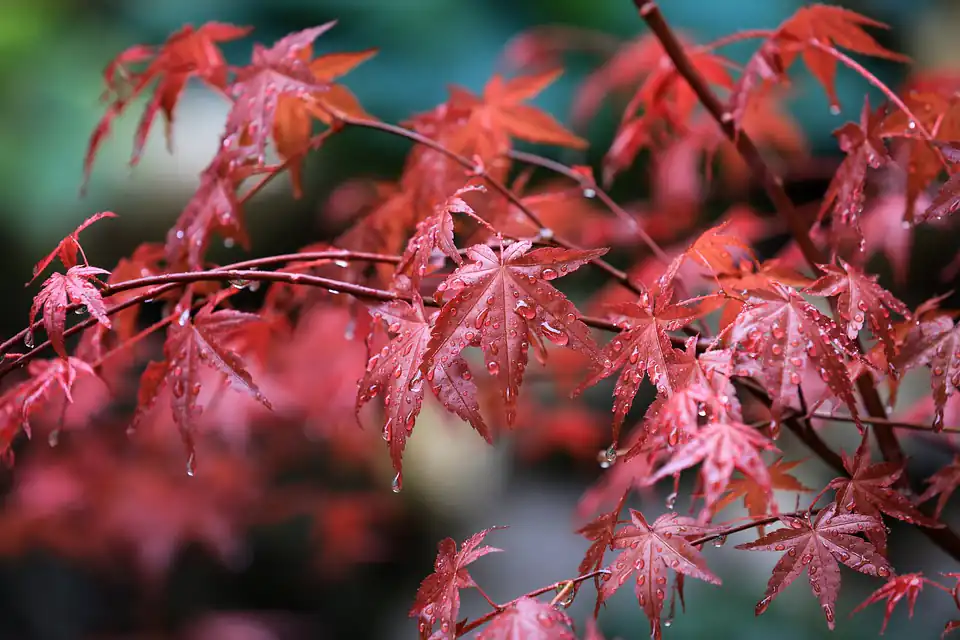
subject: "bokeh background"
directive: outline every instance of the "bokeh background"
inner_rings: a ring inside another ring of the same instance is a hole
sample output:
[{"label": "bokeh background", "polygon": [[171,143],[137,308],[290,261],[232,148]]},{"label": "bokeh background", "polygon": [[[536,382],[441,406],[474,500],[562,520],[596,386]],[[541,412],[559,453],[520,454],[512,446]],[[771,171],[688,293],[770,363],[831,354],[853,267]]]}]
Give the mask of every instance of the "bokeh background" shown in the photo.
[{"label": "bokeh background", "polygon": [[[90,133],[100,116],[101,69],[116,53],[135,43],[159,43],[180,26],[215,20],[256,27],[252,37],[224,47],[231,62],[241,65],[253,41],[268,43],[289,32],[338,18],[340,24],[317,42],[318,53],[380,47],[380,53],[345,78],[368,112],[396,122],[442,102],[451,81],[478,91],[497,66],[504,44],[535,25],[566,24],[596,29],[627,40],[644,29],[629,0],[167,0],[1,0],[0,5],[0,291],[4,304],[0,333],[7,336],[24,326],[31,295],[22,288],[33,264],[90,213],[109,208],[121,216],[85,232],[85,250],[95,264],[109,267],[144,240],[160,240],[196,187],[198,174],[215,151],[227,104],[201,87],[190,87],[178,108],[174,154],[166,153],[160,124],[153,129],[142,164],[132,171],[127,166],[136,111],[119,121],[100,153],[87,196],[80,198],[81,163]],[[321,492],[340,487],[342,500],[375,500],[383,519],[354,529],[349,508],[335,532],[317,535],[310,513],[234,530],[241,550],[227,562],[201,545],[182,543],[162,555],[170,563],[148,579],[119,557],[96,561],[54,551],[42,539],[10,547],[0,563],[0,638],[410,638],[416,622],[405,617],[420,580],[431,571],[437,541],[449,535],[459,540],[490,525],[511,525],[488,540],[506,552],[479,561],[472,575],[498,601],[573,574],[587,544],[573,534],[573,509],[583,490],[601,474],[596,462],[558,453],[532,461],[509,439],[496,449],[487,448],[467,429],[450,429],[426,411],[405,460],[408,470],[403,493],[391,494],[385,449],[374,480],[354,478],[324,452],[309,466],[269,482],[302,482]],[[776,557],[733,551],[734,540],[723,548],[707,550],[711,567],[726,581],[722,590],[689,580],[686,615],[679,615],[665,635],[676,638],[807,638],[828,634],[818,607],[802,578],[758,620],[751,615]],[[396,177],[409,144],[370,132],[351,132],[309,159],[304,198],[294,201],[282,179],[247,207],[255,255],[289,250],[330,235],[321,214],[335,187],[349,177]],[[879,35],[885,46],[912,56],[920,68],[960,64],[960,5],[952,0],[847,0],[843,5],[890,24],[893,30]],[[663,3],[667,19],[693,37],[705,41],[740,29],[772,28],[803,3],[794,0],[673,0]],[[792,109],[816,155],[834,167],[838,152],[830,132],[845,120],[830,113],[821,90],[801,73],[793,89]],[[921,597],[912,623],[898,610],[887,632],[890,637],[936,638],[953,608],[948,597],[932,591]],[[919,535],[894,523],[892,560],[903,571],[960,571]],[[644,638],[649,627],[627,588],[600,618],[607,637]],[[593,56],[571,56],[566,75],[536,103],[564,120],[579,82],[599,61]],[[908,286],[897,291],[911,305],[950,285],[936,282],[936,273],[948,261],[917,250]],[[874,637],[879,630],[882,607],[874,607],[852,619],[840,616],[836,638]],[[856,118],[865,92],[880,100],[864,81],[841,69],[838,84],[846,118]],[[595,147],[584,159],[596,164],[610,140],[618,114],[608,106],[586,131]],[[879,584],[845,569],[838,612],[848,612]],[[945,448],[911,440],[909,447],[917,473],[926,474],[949,459]],[[353,543],[355,558],[335,570],[316,560],[340,531]],[[168,500],[201,500],[194,486],[207,481],[203,472],[188,480],[181,469]],[[829,171],[790,186],[800,198],[814,199],[824,192]],[[871,60],[869,67],[892,87],[904,81],[907,67]],[[616,194],[625,202],[644,198],[643,179],[619,181]],[[808,485],[819,487],[833,476],[814,460],[799,475]],[[569,612],[581,624],[592,603],[588,587]],[[467,592],[463,611],[474,616],[484,611],[480,597]],[[664,496],[650,495],[636,503],[659,513]],[[36,439],[17,453],[25,462],[46,442]],[[21,482],[16,469],[3,480],[9,492]],[[3,508],[16,511],[23,495],[9,495]],[[602,412],[609,401],[605,391],[591,397]],[[106,467],[102,481],[110,485],[109,456],[94,464]],[[839,435],[830,441],[852,449],[856,442]],[[10,538],[11,520],[3,520],[0,539]],[[335,509],[335,500],[325,499],[314,511]],[[788,457],[807,455],[787,443]],[[923,394],[924,381],[904,393]],[[746,47],[730,51],[733,57],[749,55]]]}]

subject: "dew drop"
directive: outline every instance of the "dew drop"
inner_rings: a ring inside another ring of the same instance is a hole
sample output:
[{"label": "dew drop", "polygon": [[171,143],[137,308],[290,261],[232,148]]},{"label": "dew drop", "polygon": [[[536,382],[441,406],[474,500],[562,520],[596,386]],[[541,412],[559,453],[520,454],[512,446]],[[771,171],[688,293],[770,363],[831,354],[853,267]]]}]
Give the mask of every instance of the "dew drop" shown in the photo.
[{"label": "dew drop", "polygon": [[826,620],[832,625],[835,620],[835,616],[833,607],[825,604],[822,607]]},{"label": "dew drop", "polygon": [[536,315],[536,310],[530,306],[527,302],[520,300],[517,304],[514,310],[516,313],[527,320],[532,320]]},{"label": "dew drop", "polygon": [[569,342],[569,336],[563,331],[554,327],[545,321],[541,324],[540,329],[541,333],[548,339],[559,346],[566,346]]},{"label": "dew drop", "polygon": [[597,458],[599,464],[602,469],[607,469],[614,465],[617,459],[617,451],[615,446],[613,445],[604,450],[602,450],[598,453]]},{"label": "dew drop", "polygon": [[839,105],[837,104],[832,104],[829,109],[830,113],[835,116],[840,114],[841,113],[841,109]]},{"label": "dew drop", "polygon": [[488,315],[489,309],[485,308],[477,315],[474,324],[475,328],[479,330],[483,327],[484,322]]},{"label": "dew drop", "polygon": [[32,331],[28,330],[24,337],[24,344],[26,348],[30,349],[34,348],[35,344],[35,340]]},{"label": "dew drop", "polygon": [[755,615],[758,616],[762,615],[767,609],[769,605],[772,600],[772,596],[767,596],[757,603],[755,607]]},{"label": "dew drop", "polygon": [[401,492],[402,488],[402,475],[399,471],[394,477],[391,484],[391,489],[393,493],[397,494]]},{"label": "dew drop", "polygon": [[544,268],[541,272],[541,277],[545,280],[549,281],[558,278],[559,274],[555,269],[547,267],[549,268]]},{"label": "dew drop", "polygon": [[486,364],[487,369],[490,374],[495,376],[499,374],[500,369],[499,364],[495,361],[491,361]]},{"label": "dew drop", "polygon": [[186,464],[186,472],[189,477],[194,477],[196,472],[196,458],[195,453],[191,451],[188,456]]},{"label": "dew drop", "polygon": [[409,390],[414,393],[418,393],[422,389],[423,381],[423,375],[421,369],[417,369],[413,376],[409,379],[408,386]]},{"label": "dew drop", "polygon": [[670,510],[674,509],[678,495],[677,492],[672,492],[666,497],[665,504],[666,509]]},{"label": "dew drop", "polygon": [[48,445],[52,448],[56,447],[59,442],[60,433],[60,429],[53,429],[48,435]]},{"label": "dew drop", "polygon": [[591,199],[597,196],[596,191],[596,190],[592,188],[584,188],[583,192],[583,196],[586,198]]},{"label": "dew drop", "polygon": [[932,425],[933,431],[941,431],[944,426],[944,418],[942,413],[937,413],[934,418]]}]

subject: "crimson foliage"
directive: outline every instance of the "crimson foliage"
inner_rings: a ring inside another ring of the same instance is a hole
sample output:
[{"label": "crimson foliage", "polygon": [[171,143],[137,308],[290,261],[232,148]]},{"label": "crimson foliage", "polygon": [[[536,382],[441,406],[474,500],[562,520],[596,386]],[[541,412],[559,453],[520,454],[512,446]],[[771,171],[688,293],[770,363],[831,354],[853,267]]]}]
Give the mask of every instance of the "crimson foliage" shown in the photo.
[{"label": "crimson foliage", "polygon": [[[915,499],[900,440],[917,435],[948,439],[960,417],[960,335],[955,312],[934,299],[912,310],[866,269],[869,257],[883,251],[902,280],[915,224],[948,225],[960,206],[960,183],[952,173],[960,156],[960,99],[947,80],[927,82],[898,96],[847,54],[905,61],[869,34],[883,24],[836,6],[805,6],[773,31],[752,31],[702,45],[679,40],[652,1],[635,2],[652,33],[626,45],[586,82],[578,96],[575,119],[583,122],[608,96],[631,96],[597,182],[590,167],[572,166],[515,148],[520,141],[583,149],[586,141],[528,102],[558,77],[560,55],[577,41],[548,28],[524,34],[506,49],[513,77],[493,76],[479,96],[454,86],[447,101],[401,126],[377,121],[337,79],[376,51],[313,55],[330,22],[254,48],[249,66],[229,67],[218,45],[249,35],[251,29],[216,23],[184,28],[159,47],[135,45],[107,65],[110,105],[90,140],[86,173],[113,120],[154,85],[134,141],[135,164],[156,114],[162,111],[171,137],[175,108],[188,79],[196,78],[232,101],[219,148],[163,245],[145,244],[110,271],[91,265],[79,242],[79,231],[114,213],[102,212],[88,219],[33,270],[36,278],[58,257],[66,271],[49,275],[34,299],[28,328],[3,345],[5,376],[29,361],[25,374],[0,397],[4,457],[13,464],[12,443],[36,412],[45,414],[53,443],[72,415],[102,410],[126,373],[147,359],[136,346],[149,334],[166,332],[163,348],[143,370],[129,434],[150,441],[140,430],[166,405],[186,447],[187,470],[196,484],[232,497],[218,517],[237,525],[256,498],[246,493],[256,480],[211,450],[209,474],[196,436],[209,412],[229,411],[229,423],[248,425],[265,410],[315,417],[348,448],[367,448],[366,442],[344,437],[340,424],[378,421],[394,468],[393,491],[403,489],[403,452],[430,395],[492,445],[505,428],[530,432],[534,449],[560,446],[593,456],[598,436],[595,415],[571,398],[563,420],[529,393],[523,382],[531,356],[556,377],[556,388],[578,394],[615,374],[612,433],[598,458],[606,474],[585,496],[579,515],[603,512],[578,529],[591,544],[575,576],[500,604],[490,601],[467,567],[492,551],[482,531],[460,545],[446,538],[411,610],[422,638],[453,638],[477,630],[478,638],[574,638],[573,622],[563,610],[592,578],[599,606],[629,581],[657,639],[667,593],[682,594],[684,576],[720,586],[703,550],[706,542],[757,529],[760,536],[737,549],[782,552],[756,614],[804,571],[832,629],[843,565],[883,581],[867,603],[887,599],[886,619],[903,596],[912,608],[924,584],[951,589],[916,572],[898,576],[888,560],[885,516],[911,523],[959,562],[960,538],[939,519],[960,481],[957,461],[931,474],[927,491]],[[400,177],[378,187],[377,202],[330,246],[308,245],[299,253],[216,266],[206,254],[215,238],[251,247],[243,207],[266,183],[287,172],[300,195],[302,159],[348,128],[366,128],[405,138],[414,143]],[[778,103],[797,60],[821,83],[833,111],[841,109],[834,88],[837,64],[852,68],[881,89],[887,100],[834,132],[845,155],[813,216],[794,206],[768,158],[791,164],[805,159],[802,136]],[[775,490],[811,491],[790,474],[805,462],[778,456],[784,428],[839,473],[805,508],[784,512]],[[721,158],[720,186],[734,192],[751,179],[767,190],[772,216],[735,206],[719,222],[706,220],[699,164]],[[687,517],[674,512],[675,492],[665,514],[624,510],[628,494],[689,470],[698,474]],[[655,209],[623,209],[603,190],[644,152],[651,154]],[[362,557],[348,539],[371,522],[340,501],[296,497],[279,510],[321,504],[327,528],[348,561]],[[929,375],[932,401],[917,406],[913,423],[890,420],[881,391],[894,403],[900,376],[917,368]],[[575,301],[564,292],[565,278],[587,264],[602,273],[611,286]],[[833,452],[818,433],[825,422],[859,429],[862,443],[854,454]],[[76,463],[77,491],[98,500],[90,471],[107,453],[90,450]],[[476,587],[492,608],[478,619],[460,619],[460,591]],[[759,261],[753,247],[785,227],[793,241],[777,258]],[[751,38],[761,42],[743,69],[722,55],[723,46]],[[552,171],[556,180],[539,192],[526,192],[527,172],[510,182],[514,169]],[[233,294],[262,285],[268,288],[257,311],[234,309]],[[149,301],[162,304],[163,318],[139,332],[138,310]],[[742,496],[749,513],[746,523],[723,519],[722,510]],[[328,378],[303,380],[304,363],[325,358]],[[179,514],[182,536],[194,535],[204,512]],[[648,407],[634,406],[645,379],[656,393]],[[219,402],[228,385],[246,396],[246,405]],[[527,426],[536,411],[556,422],[539,432]],[[209,532],[198,536],[222,551],[229,545]],[[884,184],[882,199],[868,198],[871,183]],[[678,193],[675,176],[691,176]],[[601,637],[593,620],[585,637]],[[883,460],[872,458],[871,435]],[[72,354],[66,339],[80,334]],[[48,339],[35,347],[35,330]]]}]

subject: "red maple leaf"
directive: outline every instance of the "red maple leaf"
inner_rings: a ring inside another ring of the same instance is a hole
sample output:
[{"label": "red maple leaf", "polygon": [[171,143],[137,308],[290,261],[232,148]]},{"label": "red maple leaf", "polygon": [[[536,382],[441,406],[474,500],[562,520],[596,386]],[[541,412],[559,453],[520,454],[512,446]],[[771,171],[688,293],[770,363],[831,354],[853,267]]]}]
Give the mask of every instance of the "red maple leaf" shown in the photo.
[{"label": "red maple leaf", "polygon": [[895,607],[903,598],[907,599],[909,618],[913,616],[915,603],[925,583],[947,591],[943,586],[924,577],[920,572],[891,577],[888,582],[874,592],[851,612],[851,616],[872,604],[886,600],[884,618],[880,632],[882,636]]},{"label": "red maple leaf", "polygon": [[202,269],[205,252],[215,232],[230,242],[236,242],[248,250],[249,241],[240,200],[237,196],[236,187],[254,172],[249,166],[237,164],[233,152],[217,154],[200,176],[200,184],[191,199],[167,234],[165,249],[167,262],[171,265],[185,265],[191,269]]},{"label": "red maple leaf", "polygon": [[[455,541],[449,537],[439,543],[434,572],[422,581],[409,617],[418,617],[420,621],[419,628],[421,638],[452,639],[455,635],[460,606],[460,590],[477,586],[466,567],[487,554],[502,550],[488,546],[480,546],[486,535],[496,528],[488,528],[466,539],[458,552]],[[439,622],[439,636],[431,635],[434,627]]]},{"label": "red maple leaf", "polygon": [[891,311],[905,317],[910,313],[908,307],[888,291],[877,284],[877,277],[865,273],[840,259],[840,265],[819,265],[824,274],[804,291],[821,296],[838,296],[838,310],[842,319],[847,323],[846,336],[851,340],[855,340],[867,321],[873,336],[882,344],[888,363],[893,363],[897,353],[897,344],[893,323],[890,318]]},{"label": "red maple leaf", "polygon": [[465,213],[473,216],[475,210],[460,197],[465,193],[484,189],[480,187],[465,187],[456,192],[443,203],[435,208],[434,214],[420,221],[415,232],[410,238],[396,272],[406,274],[410,277],[412,291],[419,292],[419,283],[434,259],[434,251],[437,250],[454,261],[459,267],[463,261],[454,242],[454,221],[451,213]]},{"label": "red maple leaf", "polygon": [[732,371],[732,351],[728,349],[707,351],[697,357],[696,350],[697,337],[692,337],[687,340],[685,352],[678,355],[672,366],[674,387],[670,395],[659,395],[648,407],[642,422],[644,434],[628,452],[625,457],[629,461],[633,456],[653,449],[659,453],[698,436],[698,426],[714,422],[730,421],[739,422],[742,418],[740,404],[730,378]]},{"label": "red maple leaf", "polygon": [[690,544],[690,540],[701,536],[706,531],[693,520],[670,512],[662,515],[650,526],[639,511],[630,509],[632,523],[617,531],[613,543],[613,548],[623,550],[615,562],[608,567],[610,573],[604,575],[600,597],[601,601],[608,600],[635,572],[635,590],[639,603],[650,621],[651,635],[656,640],[661,638],[661,613],[666,594],[667,574],[668,569],[717,585],[722,581],[710,571],[699,550]]},{"label": "red maple leaf", "polygon": [[[578,570],[581,575],[600,569],[603,564],[604,556],[608,548],[612,548],[615,536],[615,531],[619,521],[620,514],[629,495],[629,490],[623,492],[622,496],[612,511],[601,514],[575,532],[591,542],[579,566]],[[602,603],[599,597],[600,589],[600,576],[594,579],[598,589],[597,608]]]},{"label": "red maple leaf", "polygon": [[[956,147],[949,142],[960,140],[960,99],[954,95],[956,80],[952,73],[945,77],[940,77],[935,73],[926,81],[920,73],[900,93],[905,104],[910,110],[911,116],[899,109],[892,110],[883,123],[881,135],[892,140],[896,155],[906,167],[906,186],[900,218],[908,223],[917,220],[924,221],[937,216],[938,209],[928,209],[928,205],[920,202],[929,186],[943,172],[943,159],[957,161]],[[921,129],[927,131],[933,139],[942,143],[933,145],[919,133]],[[918,209],[925,213],[918,218],[915,213]]]},{"label": "red maple leaf", "polygon": [[77,258],[78,252],[83,258],[86,265],[87,261],[79,241],[79,233],[97,221],[103,218],[113,218],[117,217],[115,213],[108,211],[104,211],[92,215],[83,222],[70,234],[63,239],[52,252],[34,266],[33,271],[33,276],[27,285],[33,282],[39,274],[47,268],[54,259],[58,257],[63,265],[68,269],[77,265]]},{"label": "red maple leaf", "polygon": [[367,119],[373,119],[362,107],[355,96],[345,86],[331,82],[378,53],[376,48],[352,53],[338,53],[323,55],[311,61],[312,45],[299,50],[298,56],[309,63],[309,69],[317,81],[329,83],[325,90],[311,93],[303,92],[286,93],[280,96],[273,121],[272,137],[278,153],[287,163],[295,198],[302,195],[301,177],[303,158],[308,150],[312,129],[313,120],[317,119],[327,125],[333,125],[337,117],[348,116]]},{"label": "red maple leaf", "polygon": [[944,409],[950,396],[960,389],[960,325],[955,325],[953,320],[947,315],[939,315],[929,319],[919,319],[905,338],[896,362],[896,369],[903,372],[916,367],[926,365],[932,369],[931,386],[935,409],[933,424],[934,431],[940,431],[943,426]]},{"label": "red maple leaf", "polygon": [[952,494],[960,485],[960,456],[955,456],[951,464],[941,468],[925,481],[930,485],[917,500],[921,503],[939,495],[934,517],[939,519],[942,512]]},{"label": "red maple leaf", "polygon": [[575,635],[571,629],[572,621],[563,611],[537,599],[525,596],[520,598],[496,616],[475,636],[476,640],[575,640]]},{"label": "red maple leaf", "polygon": [[543,248],[531,251],[532,242],[520,241],[507,246],[499,255],[486,245],[475,245],[465,251],[471,262],[455,270],[437,289],[437,296],[451,295],[437,317],[429,343],[423,355],[423,369],[429,373],[437,358],[442,363],[458,356],[465,347],[479,345],[483,351],[487,372],[496,378],[505,404],[507,423],[512,424],[515,418],[517,398],[527,363],[531,336],[542,336],[557,345],[574,349],[594,358],[600,357],[597,347],[574,305],[550,284],[552,280],[572,272],[587,262],[606,253],[606,249],[578,250]]},{"label": "red maple leaf", "polygon": [[622,303],[610,306],[610,314],[622,329],[621,333],[603,348],[603,357],[591,369],[589,377],[574,391],[574,396],[620,369],[621,371],[614,390],[613,442],[618,442],[619,432],[644,377],[648,376],[660,395],[670,395],[678,386],[676,365],[680,363],[682,352],[673,347],[668,331],[684,327],[697,313],[682,305],[670,305],[670,294],[657,288],[652,296],[648,295],[635,303]]},{"label": "red maple leaf", "polygon": [[[197,77],[210,86],[223,91],[227,86],[227,65],[217,43],[235,40],[249,34],[253,28],[215,22],[209,22],[196,29],[189,24],[170,36],[158,50],[142,45],[136,45],[119,54],[105,69],[104,74],[108,94],[114,96],[105,114],[96,127],[91,137],[84,162],[85,181],[88,180],[97,150],[109,132],[113,119],[120,115],[155,79],[157,86],[143,113],[134,138],[134,148],[130,163],[135,166],[140,158],[150,127],[158,112],[162,111],[165,118],[168,147],[172,145],[172,127],[175,108],[189,78]],[[128,66],[151,60],[143,71],[133,72]]]},{"label": "red maple leaf", "polygon": [[[940,189],[930,205],[917,220],[921,222],[931,220],[937,220],[945,218],[960,210],[960,173],[954,173]],[[946,159],[955,165],[960,163],[960,143],[940,145],[941,151]]]},{"label": "red maple leaf", "polygon": [[859,124],[848,123],[834,131],[834,135],[838,140],[840,148],[847,154],[830,183],[821,206],[818,219],[823,219],[829,211],[835,232],[842,226],[850,226],[859,240],[863,237],[860,228],[860,218],[863,212],[865,200],[864,190],[868,166],[877,169],[891,160],[879,131],[886,113],[883,104],[873,113],[870,109],[869,100],[865,98]]},{"label": "red maple leaf", "polygon": [[378,395],[383,395],[386,415],[382,438],[389,444],[391,458],[398,477],[394,487],[399,488],[402,478],[402,453],[420,412],[424,395],[424,385],[428,386],[445,408],[470,423],[487,442],[492,443],[491,433],[480,414],[477,389],[466,360],[460,355],[438,362],[424,375],[420,362],[431,336],[432,323],[427,320],[419,300],[414,306],[400,300],[374,308],[374,317],[383,319],[394,339],[368,362],[365,374],[359,382],[356,410]]},{"label": "red maple leaf", "polygon": [[858,413],[852,381],[844,359],[845,355],[860,359],[857,347],[835,323],[791,288],[778,283],[771,283],[769,288],[748,293],[746,304],[728,330],[728,341],[736,346],[737,366],[749,375],[757,375],[770,394],[773,402],[772,412],[778,420],[784,406],[799,407],[799,387],[803,370],[814,365],[830,391],[847,405],[853,417],[858,420]]},{"label": "red maple leaf", "polygon": [[[772,499],[766,487],[762,486],[751,476],[745,475],[741,478],[735,478],[728,483],[726,494],[719,499],[714,507],[714,511],[718,512],[742,496],[744,505],[751,517],[762,517],[772,513],[778,513],[776,501]],[[803,460],[785,461],[781,458],[767,467],[771,489],[795,492],[812,492],[811,488],[805,486],[789,472],[803,462]],[[761,526],[757,529],[762,537],[765,529]]]},{"label": "red maple leaf", "polygon": [[85,361],[72,357],[47,360],[35,360],[28,365],[29,378],[4,392],[0,399],[0,458],[8,465],[13,463],[13,454],[10,447],[15,436],[21,429],[31,438],[30,414],[41,408],[43,400],[48,399],[54,387],[61,389],[67,402],[73,402],[71,391],[78,373],[84,373],[94,378],[98,378],[96,372]]},{"label": "red maple leaf", "polygon": [[[868,515],[880,521],[882,513],[910,523],[932,528],[943,528],[943,524],[924,515],[904,496],[892,487],[904,472],[902,466],[887,462],[875,464],[870,464],[869,440],[865,434],[855,454],[852,458],[844,450],[842,454],[843,464],[849,476],[833,479],[827,487],[836,490],[836,503],[842,511],[848,511]],[[868,536],[880,549],[885,542],[885,529],[880,529],[873,532],[868,532]]]},{"label": "red maple leaf", "polygon": [[841,579],[838,561],[862,573],[873,576],[888,577],[893,573],[886,559],[881,556],[872,544],[855,535],[871,530],[883,529],[882,521],[864,514],[838,513],[834,504],[811,516],[804,518],[781,516],[780,520],[787,527],[772,532],[753,542],[738,545],[737,549],[786,552],[775,566],[767,586],[766,595],[756,606],[757,615],[763,614],[773,599],[806,570],[812,591],[819,600],[830,630],[835,626],[835,602],[839,592]]},{"label": "red maple leaf", "polygon": [[[887,25],[852,11],[836,6],[816,4],[802,7],[792,16],[782,23],[776,31],[764,44],[754,56],[761,60],[751,60],[746,70],[768,80],[781,77],[799,56],[815,78],[823,87],[834,110],[839,109],[839,101],[836,94],[835,81],[837,58],[833,53],[842,48],[852,52],[896,61],[907,62],[909,58],[881,46],[863,27],[887,28]],[[742,83],[743,88],[758,86],[756,81]]]},{"label": "red maple leaf", "polygon": [[263,321],[258,315],[225,309],[214,312],[212,303],[208,303],[191,320],[189,307],[181,311],[177,321],[170,325],[164,345],[164,360],[150,362],[141,377],[137,409],[132,420],[135,427],[157,401],[161,392],[169,383],[172,387],[171,406],[174,421],[178,426],[188,454],[187,470],[191,476],[195,471],[195,453],[193,425],[203,409],[196,400],[201,389],[200,381],[201,367],[208,367],[223,374],[225,381],[244,391],[269,409],[271,404],[263,395],[245,368],[243,361],[236,353],[224,347],[221,343],[254,323]]},{"label": "red maple leaf", "polygon": [[452,150],[459,151],[465,149],[468,143],[486,148],[489,152],[474,151],[484,158],[504,151],[510,147],[510,137],[537,143],[560,145],[583,150],[587,145],[586,141],[570,132],[548,114],[534,107],[522,103],[536,96],[561,75],[562,70],[556,69],[550,71],[506,80],[498,75],[494,75],[485,86],[482,96],[478,97],[459,87],[451,87],[451,106],[468,112],[468,119],[458,137],[461,141],[452,143]]},{"label": "red maple leaf", "polygon": [[259,163],[263,163],[267,139],[274,130],[274,123],[280,97],[284,95],[320,92],[327,90],[329,83],[316,77],[308,64],[299,53],[312,44],[314,40],[335,25],[335,20],[325,24],[288,35],[274,43],[272,47],[268,48],[258,44],[254,46],[251,65],[239,69],[230,89],[236,101],[228,115],[224,134],[225,146],[239,145],[240,149],[253,151]]},{"label": "red maple leaf", "polygon": [[[642,66],[634,71],[646,76],[625,108],[618,131],[603,161],[604,182],[610,182],[614,176],[631,165],[639,152],[646,147],[661,147],[671,140],[671,134],[678,132],[683,135],[688,132],[692,117],[699,103],[696,93],[677,71],[657,42],[652,51],[636,59]],[[690,63],[709,84],[725,89],[732,89],[733,83],[727,68],[728,60],[709,51],[689,51],[688,58]]]},{"label": "red maple leaf", "polygon": [[55,351],[63,360],[68,358],[64,342],[67,307],[71,304],[81,304],[102,325],[108,329],[111,325],[99,290],[94,284],[98,275],[109,274],[106,270],[95,267],[83,266],[73,266],[68,269],[66,274],[54,273],[44,282],[41,290],[34,299],[29,316],[32,323],[41,310],[44,328]]},{"label": "red maple leaf", "polygon": [[704,488],[707,510],[714,506],[728,486],[734,469],[739,469],[746,475],[754,479],[760,489],[764,491],[769,501],[772,497],[772,487],[770,475],[760,453],[764,450],[777,450],[773,443],[755,429],[736,421],[729,420],[710,423],[699,428],[692,439],[675,450],[671,459],[648,480],[651,484],[664,477],[675,474],[698,463],[703,462],[700,472]]}]

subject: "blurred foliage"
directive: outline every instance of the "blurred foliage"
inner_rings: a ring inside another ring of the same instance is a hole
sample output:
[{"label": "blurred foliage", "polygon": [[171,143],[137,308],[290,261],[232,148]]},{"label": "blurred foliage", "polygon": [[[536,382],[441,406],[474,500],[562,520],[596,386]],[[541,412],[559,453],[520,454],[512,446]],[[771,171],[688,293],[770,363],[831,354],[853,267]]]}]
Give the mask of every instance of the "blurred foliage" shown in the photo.
[{"label": "blurred foliage", "polygon": [[[336,18],[340,24],[319,43],[322,51],[357,50],[376,45],[382,52],[350,74],[346,82],[373,115],[396,122],[443,101],[448,82],[478,90],[495,69],[502,46],[513,36],[535,25],[563,23],[601,30],[627,39],[643,29],[630,0],[586,2],[579,0],[212,0],[4,0],[0,25],[0,213],[0,267],[8,276],[0,286],[8,311],[1,324],[6,335],[22,327],[29,301],[22,287],[35,261],[90,212],[110,208],[122,216],[91,232],[87,252],[105,267],[144,240],[158,240],[187,200],[199,170],[213,153],[225,105],[219,97],[190,91],[178,113],[175,155],[166,155],[160,124],[154,128],[143,164],[131,173],[127,167],[135,114],[119,122],[99,158],[88,197],[80,199],[81,162],[91,130],[100,116],[101,69],[117,52],[135,43],[159,43],[183,24],[215,20],[255,26],[253,41],[268,42],[284,34]],[[422,504],[423,522],[411,516],[396,534],[400,561],[355,572],[334,588],[317,583],[301,559],[310,553],[302,522],[251,533],[251,564],[238,573],[228,572],[197,552],[185,554],[159,600],[161,627],[218,608],[285,610],[321,617],[330,637],[407,637],[414,627],[402,618],[420,580],[430,570],[435,541],[509,520],[554,526],[560,533],[548,545],[505,534],[493,543],[539,566],[514,591],[569,575],[583,546],[568,532],[570,507],[595,471],[572,473],[562,462],[553,468],[506,479],[488,492],[482,522],[436,522],[436,512]],[[1,627],[21,638],[77,638],[90,625],[122,632],[136,617],[123,573],[107,578],[41,554],[31,554],[0,568]],[[319,229],[315,213],[333,187],[349,176],[394,176],[408,146],[402,141],[366,132],[351,132],[309,162],[305,200],[293,203],[284,187],[267,193],[250,207],[256,253],[295,248]],[[698,585],[687,596],[695,615],[679,616],[670,634],[679,637],[809,637],[825,630],[815,602],[798,586],[755,623],[749,614],[774,559],[752,560],[749,570],[742,571],[743,557],[723,549],[715,569],[732,583],[721,591]],[[939,50],[957,51],[946,39],[955,36],[960,18],[953,0],[848,0],[842,4],[892,25],[892,31],[881,35],[884,46],[919,57],[919,62],[944,62]],[[771,28],[804,3],[800,0],[673,0],[663,3],[667,19],[704,42],[740,29]],[[830,131],[843,121],[829,113],[823,94],[808,78],[796,79],[794,111],[816,152],[837,153]],[[572,58],[569,73],[536,102],[554,114],[567,114],[574,88],[596,61]],[[604,621],[608,634],[629,638],[646,636],[646,621],[627,596],[617,598]],[[940,629],[923,615],[937,608],[922,597],[917,619],[908,627],[905,612],[896,613],[888,635],[933,637]],[[841,69],[837,88],[847,116],[857,113],[865,91],[877,95],[863,81]],[[834,638],[874,637],[879,627],[879,607],[840,627]],[[851,610],[875,584],[846,571],[840,610]],[[591,130],[593,162],[607,145],[618,115],[608,108]],[[870,68],[884,81],[896,87],[905,75],[905,67],[873,61]],[[231,62],[241,64],[250,47],[250,39],[225,47]],[[936,572],[939,558],[912,555],[909,566]],[[565,488],[542,498],[542,473]],[[495,579],[511,560],[496,557],[485,575]],[[751,51],[748,44],[731,53],[742,60]],[[511,598],[500,581],[495,598]],[[587,607],[579,601],[574,612],[581,620]],[[912,533],[900,545],[922,544]],[[546,500],[537,517],[529,510]],[[470,602],[465,612],[480,611]]]}]

